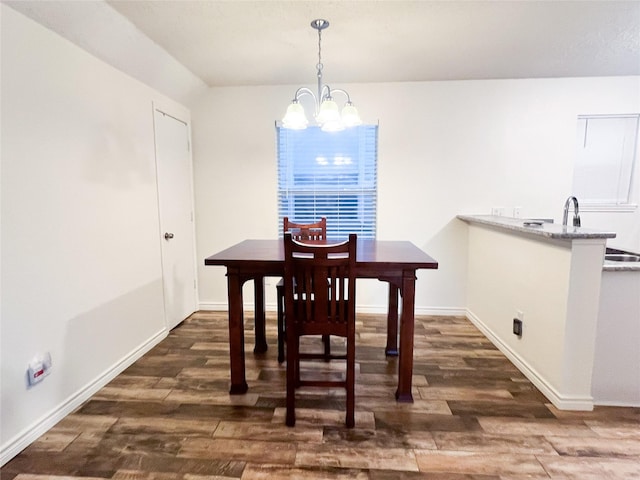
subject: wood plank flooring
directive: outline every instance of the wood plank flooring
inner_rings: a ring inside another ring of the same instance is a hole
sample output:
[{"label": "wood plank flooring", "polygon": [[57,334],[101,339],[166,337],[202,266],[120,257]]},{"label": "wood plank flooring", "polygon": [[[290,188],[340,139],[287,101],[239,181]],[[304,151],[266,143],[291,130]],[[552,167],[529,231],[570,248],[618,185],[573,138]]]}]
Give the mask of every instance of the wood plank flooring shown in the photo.
[{"label": "wood plank flooring", "polygon": [[[565,412],[556,410],[516,368],[465,318],[417,316],[416,323],[413,405],[394,402],[397,360],[384,357],[385,317],[377,315],[358,315],[356,425],[352,431],[344,428],[344,395],[340,390],[302,389],[298,395],[296,428],[284,426],[285,367],[277,362],[275,317],[268,314],[269,351],[263,355],[253,355],[252,317],[246,321],[248,394],[239,396],[228,396],[229,378],[226,312],[198,312],[182,323],[161,343],[1,469],[1,480],[79,479],[160,480],[356,479],[360,480],[417,479],[439,480],[610,479],[640,479],[640,409],[600,407],[591,412]],[[305,368],[336,369],[322,362]]]}]

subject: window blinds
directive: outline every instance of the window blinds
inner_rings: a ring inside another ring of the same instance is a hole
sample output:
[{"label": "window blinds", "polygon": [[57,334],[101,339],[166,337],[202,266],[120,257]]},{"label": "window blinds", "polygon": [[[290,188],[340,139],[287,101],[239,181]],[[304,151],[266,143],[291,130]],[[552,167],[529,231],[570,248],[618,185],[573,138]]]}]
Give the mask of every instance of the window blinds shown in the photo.
[{"label": "window blinds", "polygon": [[277,127],[279,232],[282,236],[282,220],[284,216],[297,223],[312,223],[324,216],[327,220],[327,236],[331,239],[346,239],[351,232],[362,238],[375,238],[376,230],[377,186],[377,125],[364,125],[337,132],[324,132],[318,127],[310,127],[304,130],[293,130]]}]

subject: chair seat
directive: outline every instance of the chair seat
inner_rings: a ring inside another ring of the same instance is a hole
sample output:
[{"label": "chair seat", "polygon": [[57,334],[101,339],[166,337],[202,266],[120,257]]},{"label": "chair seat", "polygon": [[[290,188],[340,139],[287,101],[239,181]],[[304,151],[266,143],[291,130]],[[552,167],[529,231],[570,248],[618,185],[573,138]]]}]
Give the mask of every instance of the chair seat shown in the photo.
[{"label": "chair seat", "polygon": [[[278,362],[283,363],[285,359],[285,343],[286,337],[284,315],[284,279],[280,278],[276,285],[277,297],[277,320],[278,338],[277,336],[278,344]],[[327,361],[331,359],[330,335],[323,335],[324,352],[321,356]]]},{"label": "chair seat", "polygon": [[315,314],[317,310],[315,301],[297,300],[293,300],[293,307],[296,311],[297,328],[305,335],[322,335],[329,334],[341,337],[346,337],[347,333],[346,329],[347,325],[346,313],[349,307],[347,300],[340,303],[339,307],[342,311],[331,311],[331,305],[328,301],[323,312],[328,312],[319,320]]}]

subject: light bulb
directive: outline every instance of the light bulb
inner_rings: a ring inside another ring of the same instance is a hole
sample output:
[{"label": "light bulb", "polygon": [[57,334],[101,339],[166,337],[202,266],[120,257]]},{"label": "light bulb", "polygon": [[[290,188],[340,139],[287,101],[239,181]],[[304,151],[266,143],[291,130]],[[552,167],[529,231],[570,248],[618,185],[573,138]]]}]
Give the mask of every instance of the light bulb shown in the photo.
[{"label": "light bulb", "polygon": [[290,104],[282,121],[283,128],[298,130],[306,129],[308,122],[304,110],[301,104],[295,101]]},{"label": "light bulb", "polygon": [[328,122],[336,122],[340,121],[340,115],[339,110],[337,105],[334,101],[330,99],[325,99],[322,103],[318,114],[316,120],[321,126]]},{"label": "light bulb", "polygon": [[357,126],[362,124],[362,121],[356,108],[351,103],[347,103],[343,109],[341,115],[342,123],[347,127]]}]

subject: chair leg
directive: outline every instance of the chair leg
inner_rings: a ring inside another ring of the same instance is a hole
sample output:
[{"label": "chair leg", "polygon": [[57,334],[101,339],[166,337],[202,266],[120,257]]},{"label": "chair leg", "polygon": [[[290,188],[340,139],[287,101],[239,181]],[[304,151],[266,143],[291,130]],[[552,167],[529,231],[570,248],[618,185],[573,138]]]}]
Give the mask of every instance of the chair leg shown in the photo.
[{"label": "chair leg", "polygon": [[295,416],[295,392],[297,385],[297,378],[298,374],[296,371],[296,366],[297,362],[296,358],[297,352],[297,342],[288,342],[287,354],[286,377],[286,417],[285,422],[287,426],[291,427],[295,426],[296,419]]},{"label": "chair leg", "polygon": [[278,285],[276,289],[277,289],[277,318],[278,340],[278,362],[283,364],[285,357],[284,347],[285,339],[284,314],[284,294],[282,286]]},{"label": "chair leg", "polygon": [[346,377],[346,424],[347,428],[353,428],[355,425],[355,353],[355,347],[354,342],[347,341],[347,354]]}]

